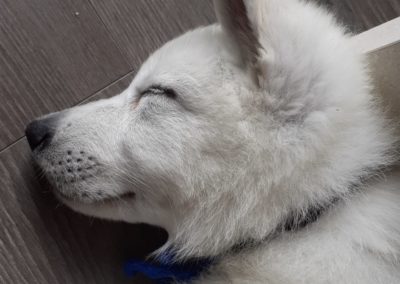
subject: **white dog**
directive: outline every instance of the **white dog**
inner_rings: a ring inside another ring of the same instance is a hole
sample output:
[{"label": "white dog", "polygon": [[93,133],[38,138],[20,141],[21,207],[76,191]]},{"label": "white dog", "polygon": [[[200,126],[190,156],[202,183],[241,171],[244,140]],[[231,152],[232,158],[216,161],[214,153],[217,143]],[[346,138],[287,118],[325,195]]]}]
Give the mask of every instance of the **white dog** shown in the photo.
[{"label": "white dog", "polygon": [[55,187],[55,194],[72,209],[92,216],[135,223],[147,223],[163,227],[168,231],[169,239],[155,254],[172,249],[177,260],[184,261],[195,258],[212,257],[218,259],[191,283],[347,283],[378,284],[400,283],[400,191],[396,180],[379,181],[371,179],[394,161],[394,136],[390,127],[376,107],[370,92],[370,81],[361,55],[356,52],[344,31],[327,12],[309,3],[295,0],[215,0],[215,7],[220,24],[196,29],[173,40],[154,53],[144,64],[128,89],[118,96],[63,111],[35,121],[27,127],[27,137],[36,160]]}]

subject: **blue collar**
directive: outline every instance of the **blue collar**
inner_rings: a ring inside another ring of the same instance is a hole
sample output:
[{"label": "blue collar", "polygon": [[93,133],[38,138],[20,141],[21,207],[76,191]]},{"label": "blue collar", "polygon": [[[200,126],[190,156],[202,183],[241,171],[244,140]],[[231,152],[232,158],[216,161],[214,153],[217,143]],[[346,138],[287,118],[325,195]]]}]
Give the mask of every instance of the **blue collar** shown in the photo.
[{"label": "blue collar", "polygon": [[125,274],[131,277],[135,276],[137,273],[141,273],[155,281],[156,284],[168,284],[178,282],[189,282],[198,277],[201,273],[205,271],[214,263],[215,259],[211,258],[204,258],[191,260],[181,263],[175,261],[175,255],[171,252],[168,251],[161,254],[154,260],[143,261],[145,260],[132,259],[126,262],[124,266]]}]

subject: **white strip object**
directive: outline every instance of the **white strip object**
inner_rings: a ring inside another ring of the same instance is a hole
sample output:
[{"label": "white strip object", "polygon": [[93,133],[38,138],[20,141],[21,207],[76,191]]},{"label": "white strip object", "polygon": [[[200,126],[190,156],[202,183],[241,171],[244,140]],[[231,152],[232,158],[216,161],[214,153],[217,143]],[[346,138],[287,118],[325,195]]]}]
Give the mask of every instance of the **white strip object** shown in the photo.
[{"label": "white strip object", "polygon": [[400,42],[400,17],[399,17],[392,20],[362,33],[354,36],[353,39],[355,47],[359,49],[362,53],[368,53],[378,49],[380,49],[390,45],[395,44]]}]

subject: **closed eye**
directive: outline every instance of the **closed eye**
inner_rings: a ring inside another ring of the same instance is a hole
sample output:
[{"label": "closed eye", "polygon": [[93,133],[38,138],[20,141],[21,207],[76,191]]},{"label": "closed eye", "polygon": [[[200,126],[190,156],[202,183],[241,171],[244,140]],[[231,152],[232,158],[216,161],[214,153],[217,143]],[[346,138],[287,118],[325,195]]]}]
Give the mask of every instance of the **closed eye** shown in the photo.
[{"label": "closed eye", "polygon": [[172,89],[170,88],[157,85],[147,88],[145,91],[141,92],[141,97],[152,95],[161,95],[174,99],[177,97],[176,92]]}]

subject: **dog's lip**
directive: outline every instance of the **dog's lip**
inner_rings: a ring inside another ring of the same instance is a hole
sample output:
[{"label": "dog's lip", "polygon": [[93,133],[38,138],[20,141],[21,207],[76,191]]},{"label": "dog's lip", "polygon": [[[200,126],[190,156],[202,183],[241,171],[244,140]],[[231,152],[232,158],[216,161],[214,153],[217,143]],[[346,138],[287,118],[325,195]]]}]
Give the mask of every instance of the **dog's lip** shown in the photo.
[{"label": "dog's lip", "polygon": [[83,198],[79,198],[76,196],[70,196],[60,191],[55,192],[60,198],[70,202],[78,202],[95,204],[100,203],[98,204],[103,204],[107,203],[124,201],[133,199],[136,197],[136,193],[132,192],[128,192],[113,196],[108,196],[100,199],[86,200],[81,199]]},{"label": "dog's lip", "polygon": [[127,193],[120,194],[116,196],[111,197],[107,197],[101,200],[101,201],[105,202],[114,201],[120,201],[121,199],[125,200],[128,199],[132,199],[136,198],[136,193],[132,192],[125,192]]}]

